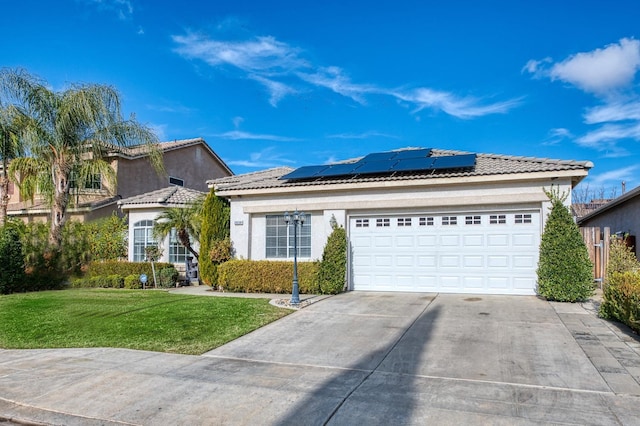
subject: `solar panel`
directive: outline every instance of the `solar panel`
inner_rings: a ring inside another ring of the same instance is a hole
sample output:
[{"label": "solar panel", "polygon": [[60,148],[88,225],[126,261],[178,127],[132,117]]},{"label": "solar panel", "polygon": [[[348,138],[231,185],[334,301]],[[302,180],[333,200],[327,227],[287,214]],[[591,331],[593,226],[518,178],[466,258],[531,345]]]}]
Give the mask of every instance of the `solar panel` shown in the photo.
[{"label": "solar panel", "polygon": [[397,160],[406,159],[422,158],[430,157],[432,149],[408,149],[410,150],[397,151],[397,155],[393,158]]},{"label": "solar panel", "polygon": [[435,157],[425,157],[423,158],[411,158],[400,160],[392,167],[391,171],[396,172],[414,171],[425,170],[430,170],[435,160]]},{"label": "solar panel", "polygon": [[373,161],[387,161],[391,160],[396,157],[398,153],[396,152],[382,152],[378,153],[373,153],[369,154],[362,158],[359,162],[367,163]]},{"label": "solar panel", "polygon": [[353,174],[355,170],[358,166],[358,163],[350,163],[348,164],[339,164],[331,165],[317,174],[317,177],[329,177],[349,175]]},{"label": "solar panel", "polygon": [[448,156],[437,157],[433,157],[435,161],[431,168],[432,169],[445,169],[466,168],[475,166],[476,158],[476,154],[466,154],[462,155]]},{"label": "solar panel", "polygon": [[363,162],[355,171],[356,174],[374,174],[385,173],[390,172],[391,169],[396,162],[395,158],[390,160]]},{"label": "solar panel", "polygon": [[304,166],[297,169],[279,178],[280,180],[291,179],[306,179],[315,177],[317,174],[328,167],[327,165],[321,165],[319,166]]}]

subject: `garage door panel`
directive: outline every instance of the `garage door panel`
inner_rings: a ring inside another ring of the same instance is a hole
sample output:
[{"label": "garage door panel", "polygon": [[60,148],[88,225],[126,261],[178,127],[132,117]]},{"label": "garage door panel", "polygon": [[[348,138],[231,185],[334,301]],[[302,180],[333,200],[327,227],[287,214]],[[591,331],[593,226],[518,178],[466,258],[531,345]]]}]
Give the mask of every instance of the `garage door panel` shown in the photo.
[{"label": "garage door panel", "polygon": [[[540,236],[539,212],[531,211],[512,213],[486,213],[385,216],[380,220],[376,217],[368,217],[370,223],[381,223],[385,226],[355,227],[356,219],[352,218],[349,237],[352,251],[352,287],[358,290],[442,292],[511,294],[535,294],[536,269]],[[532,221],[525,223],[521,220],[523,215],[530,216]]]}]

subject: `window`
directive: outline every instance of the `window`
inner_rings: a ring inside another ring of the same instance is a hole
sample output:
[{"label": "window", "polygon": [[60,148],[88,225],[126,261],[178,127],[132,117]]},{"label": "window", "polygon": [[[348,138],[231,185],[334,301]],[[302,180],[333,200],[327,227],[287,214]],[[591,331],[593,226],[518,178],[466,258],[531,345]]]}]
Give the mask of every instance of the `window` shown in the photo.
[{"label": "window", "polygon": [[390,225],[390,219],[388,218],[378,218],[376,221],[376,226],[379,227],[389,227]]},{"label": "window", "polygon": [[518,224],[528,224],[532,223],[532,215],[530,214],[516,214],[515,217],[515,223]]},{"label": "window", "polygon": [[400,227],[410,227],[411,225],[412,219],[410,218],[398,218],[397,221],[397,226]]},{"label": "window", "polygon": [[443,216],[442,219],[442,225],[457,225],[457,217],[455,216]]},{"label": "window", "polygon": [[185,263],[187,256],[191,256],[187,249],[178,241],[177,234],[175,228],[171,230],[169,241],[169,262],[174,263]]},{"label": "window", "polygon": [[[102,189],[102,183],[101,174],[93,174],[87,177],[87,179],[84,183],[84,189],[89,189],[98,190]],[[78,189],[78,184],[77,179],[74,173],[71,173],[69,185],[71,189]]]},{"label": "window", "polygon": [[157,246],[157,244],[153,237],[152,231],[153,227],[153,220],[144,220],[135,223],[133,227],[134,234],[133,251],[133,260],[138,262],[146,260],[145,249],[148,246]]},{"label": "window", "polygon": [[506,215],[490,215],[490,219],[489,223],[492,224],[506,224]]},{"label": "window", "polygon": [[359,228],[369,227],[369,219],[356,219],[356,227]]},{"label": "window", "polygon": [[[266,218],[266,258],[280,258],[282,259],[293,258],[294,252],[294,235],[293,222],[288,225],[284,222],[284,215],[268,215]],[[298,225],[297,233],[298,237],[297,248],[298,246],[298,257],[307,258],[311,258],[311,217],[307,214],[307,219],[302,226]]]},{"label": "window", "polygon": [[420,218],[419,219],[419,226],[433,226],[434,224],[434,218],[432,217],[422,217]]},{"label": "window", "polygon": [[481,216],[466,216],[465,219],[465,224],[468,225],[481,225]]},{"label": "window", "polygon": [[180,186],[184,186],[184,180],[179,178],[173,177],[169,177],[169,184],[172,185]]}]

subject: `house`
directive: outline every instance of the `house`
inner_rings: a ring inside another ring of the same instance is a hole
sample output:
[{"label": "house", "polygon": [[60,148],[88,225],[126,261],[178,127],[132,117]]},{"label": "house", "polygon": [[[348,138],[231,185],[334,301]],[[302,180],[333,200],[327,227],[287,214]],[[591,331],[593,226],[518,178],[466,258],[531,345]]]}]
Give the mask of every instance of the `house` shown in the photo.
[{"label": "house", "polygon": [[[106,158],[115,172],[118,188],[109,188],[107,181],[97,174],[94,180],[86,184],[84,188],[74,188],[72,204],[68,211],[71,220],[87,221],[108,216],[113,212],[117,212],[118,200],[175,185],[200,191],[208,191],[206,180],[212,177],[223,177],[232,175],[232,171],[209,146],[202,138],[161,142],[158,146],[163,155],[166,175],[159,175],[148,162],[148,148],[144,146],[137,146],[115,149],[107,154]],[[38,221],[45,221],[49,219],[50,211],[44,200],[37,198],[33,201],[20,199],[19,191],[12,184],[10,188],[10,197],[7,215],[22,218],[25,222]]]},{"label": "house", "polygon": [[249,259],[293,259],[293,228],[284,223],[283,212],[302,211],[308,216],[298,233],[299,260],[320,260],[333,221],[346,228],[349,244],[347,288],[353,290],[507,294],[535,295],[539,242],[550,203],[542,188],[556,188],[567,193],[587,175],[593,164],[588,161],[569,161],[475,153],[437,149],[406,149],[397,151],[370,154],[360,159],[328,165],[303,167],[295,170],[284,167],[211,180],[207,183],[215,188],[216,194],[229,200],[231,207],[231,237],[237,257]]},{"label": "house", "polygon": [[[157,190],[119,200],[118,204],[123,213],[128,214],[128,260],[133,262],[146,261],[145,248],[149,246],[158,246],[162,252],[162,257],[157,261],[174,263],[179,271],[184,272],[187,259],[193,255],[179,243],[174,229],[163,241],[156,241],[152,232],[154,223],[159,214],[165,209],[173,207],[184,208],[200,198],[206,196],[205,192],[195,190],[178,186],[170,186]],[[198,241],[193,241],[194,250],[198,251],[199,247]]]},{"label": "house", "polygon": [[634,246],[634,253],[638,254],[637,248],[635,243],[636,237],[640,232],[640,186],[639,186],[607,203],[595,210],[578,219],[577,222],[580,227],[609,227],[612,234],[624,235],[628,235],[627,242],[630,246]]}]

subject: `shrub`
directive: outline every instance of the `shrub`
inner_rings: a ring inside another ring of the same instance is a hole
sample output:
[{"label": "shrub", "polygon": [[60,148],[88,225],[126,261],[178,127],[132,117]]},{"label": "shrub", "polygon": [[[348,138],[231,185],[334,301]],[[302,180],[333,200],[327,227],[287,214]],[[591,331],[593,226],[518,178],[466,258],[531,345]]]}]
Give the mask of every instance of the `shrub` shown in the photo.
[{"label": "shrub", "polygon": [[127,221],[126,217],[120,218],[114,213],[109,217],[85,224],[86,232],[89,236],[89,240],[92,260],[98,260],[102,261],[107,260],[117,260],[127,257]]},{"label": "shrub", "polygon": [[117,274],[114,274],[107,276],[107,278],[109,282],[109,287],[118,289],[124,287],[124,279],[121,275]]},{"label": "shrub", "polygon": [[599,313],[602,317],[619,321],[626,324],[636,331],[640,333],[640,271],[636,270],[624,272],[614,272],[610,275],[609,282],[604,291],[604,300],[600,307]]},{"label": "shrub", "polygon": [[210,258],[211,252],[215,247],[217,241],[228,239],[230,232],[229,226],[230,220],[230,210],[228,201],[216,195],[214,189],[212,188],[204,201],[202,211],[202,220],[200,234],[200,246],[199,271],[200,277],[204,283],[214,287],[218,280],[218,263],[214,259]]},{"label": "shrub", "polygon": [[24,285],[25,278],[24,263],[21,243],[18,229],[10,224],[0,227],[0,294],[8,294],[18,290]]},{"label": "shrub", "polygon": [[[218,284],[224,291],[254,293],[290,293],[292,289],[293,262],[274,261],[231,260],[218,266],[219,270]],[[299,262],[298,268],[299,293],[304,294],[315,293],[317,284],[318,262]]]},{"label": "shrub", "polygon": [[[103,262],[91,262],[87,269],[87,276],[110,275],[118,275],[122,276],[147,274],[152,285],[152,280],[153,274],[151,264],[147,262],[108,261]],[[164,268],[174,268],[173,264],[169,263],[155,262],[154,266],[157,271]]]},{"label": "shrub", "polygon": [[157,274],[158,282],[158,287],[163,288],[168,288],[175,287],[178,279],[178,274],[177,270],[173,267],[161,268],[163,269],[158,270]]},{"label": "shrub", "polygon": [[142,284],[139,280],[139,275],[131,274],[124,277],[124,288],[129,289],[142,289]]},{"label": "shrub", "polygon": [[617,237],[612,237],[610,246],[608,263],[607,264],[607,272],[605,282],[607,284],[611,281],[614,274],[632,271],[640,269],[640,263],[630,247],[628,247],[622,239]]},{"label": "shrub", "polygon": [[319,267],[317,289],[322,294],[336,294],[342,292],[345,286],[347,258],[347,241],[345,229],[336,225],[333,230],[328,239],[324,249],[322,260]]},{"label": "shrub", "polygon": [[564,302],[573,302],[585,300],[593,294],[592,264],[588,256],[588,252],[578,228],[572,218],[568,208],[563,204],[568,195],[553,190],[545,192],[551,201],[552,207],[541,238],[539,263],[537,271],[538,279],[538,293],[547,299]]}]

